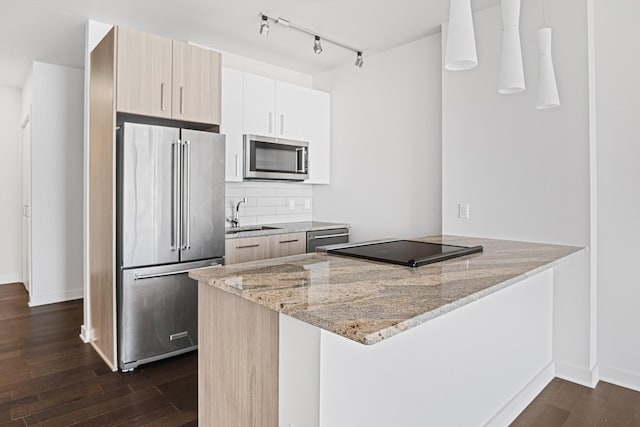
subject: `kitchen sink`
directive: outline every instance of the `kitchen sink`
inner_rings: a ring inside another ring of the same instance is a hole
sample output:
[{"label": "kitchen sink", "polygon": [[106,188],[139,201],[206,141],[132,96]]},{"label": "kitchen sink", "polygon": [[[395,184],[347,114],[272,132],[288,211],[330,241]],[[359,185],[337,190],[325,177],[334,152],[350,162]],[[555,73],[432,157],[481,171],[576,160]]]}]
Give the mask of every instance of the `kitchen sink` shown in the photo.
[{"label": "kitchen sink", "polygon": [[265,226],[248,226],[244,227],[233,228],[226,230],[226,234],[235,234],[243,232],[257,231],[270,230],[278,229],[281,227]]}]

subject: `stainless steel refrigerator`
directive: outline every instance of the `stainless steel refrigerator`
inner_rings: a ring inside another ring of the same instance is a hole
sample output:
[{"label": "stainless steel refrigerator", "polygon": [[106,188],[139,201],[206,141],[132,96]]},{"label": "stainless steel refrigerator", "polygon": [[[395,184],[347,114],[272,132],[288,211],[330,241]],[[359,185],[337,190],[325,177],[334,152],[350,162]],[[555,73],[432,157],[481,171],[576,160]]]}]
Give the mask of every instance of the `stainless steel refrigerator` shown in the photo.
[{"label": "stainless steel refrigerator", "polygon": [[208,132],[124,122],[117,130],[117,259],[120,270],[117,284],[119,364],[120,370],[130,370],[142,364],[197,349],[197,282],[188,278],[187,271],[222,264],[225,243],[224,218],[225,141],[223,135]]}]

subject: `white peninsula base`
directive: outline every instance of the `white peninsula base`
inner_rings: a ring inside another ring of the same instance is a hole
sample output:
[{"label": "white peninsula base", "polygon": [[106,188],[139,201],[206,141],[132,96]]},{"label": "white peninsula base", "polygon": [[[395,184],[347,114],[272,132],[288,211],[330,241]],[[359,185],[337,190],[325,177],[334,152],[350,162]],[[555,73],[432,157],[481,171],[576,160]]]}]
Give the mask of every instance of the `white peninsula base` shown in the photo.
[{"label": "white peninsula base", "polygon": [[204,284],[200,284],[200,364],[199,387],[200,426],[249,425],[275,427],[382,427],[508,425],[554,377],[554,366],[552,357],[553,269],[548,269],[374,345],[364,345],[329,332]]}]

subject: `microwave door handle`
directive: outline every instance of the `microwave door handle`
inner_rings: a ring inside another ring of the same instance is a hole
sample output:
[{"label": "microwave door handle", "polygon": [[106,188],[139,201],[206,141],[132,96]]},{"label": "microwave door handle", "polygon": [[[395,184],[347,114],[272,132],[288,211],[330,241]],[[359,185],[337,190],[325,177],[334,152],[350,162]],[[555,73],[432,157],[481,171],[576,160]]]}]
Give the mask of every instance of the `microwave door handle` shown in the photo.
[{"label": "microwave door handle", "polygon": [[297,158],[297,162],[296,173],[306,173],[307,171],[307,149],[306,147],[302,147],[300,148],[296,148]]}]

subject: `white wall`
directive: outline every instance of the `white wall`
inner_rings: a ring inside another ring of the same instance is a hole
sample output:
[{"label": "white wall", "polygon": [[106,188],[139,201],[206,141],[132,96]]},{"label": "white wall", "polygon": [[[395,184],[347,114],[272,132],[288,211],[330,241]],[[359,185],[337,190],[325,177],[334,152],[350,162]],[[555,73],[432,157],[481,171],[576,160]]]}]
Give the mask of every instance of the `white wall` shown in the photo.
[{"label": "white wall", "polygon": [[[553,29],[553,56],[562,106],[556,109],[541,111],[535,109],[537,76],[536,29],[542,26],[542,0],[522,2],[521,33],[527,91],[513,95],[501,95],[497,93],[502,32],[501,9],[497,6],[474,14],[479,64],[476,69],[463,72],[443,72],[443,214],[443,233],[588,246],[590,237],[590,225],[587,27],[586,1],[578,0],[548,3],[548,23]],[[554,353],[559,375],[590,384],[595,361],[591,354],[589,253],[582,253],[559,266],[556,272],[554,319]],[[458,219],[459,202],[470,203],[470,219]]]},{"label": "white wall", "polygon": [[2,243],[0,247],[0,284],[21,281],[22,249],[22,163],[21,159],[22,153],[20,122],[21,116],[21,89],[0,86],[0,135],[4,135],[0,141],[0,236],[2,236]]},{"label": "white wall", "polygon": [[366,56],[363,69],[350,64],[313,76],[314,87],[331,93],[331,185],[314,186],[314,220],[352,223],[351,240],[358,241],[389,237],[410,237],[439,234],[441,226],[441,99],[440,38],[437,34],[376,55]]},{"label": "white wall", "polygon": [[[83,70],[36,62],[34,61],[30,86],[32,110],[32,207],[31,211],[32,227],[32,276],[30,305],[38,305],[78,298],[83,296],[82,278],[83,184],[82,176],[83,154]],[[25,97],[26,104],[29,99]]]},{"label": "white wall", "polygon": [[595,56],[596,74],[598,181],[598,251],[599,255],[598,270],[598,338],[600,370],[602,379],[640,390],[640,318],[638,306],[640,299],[640,289],[637,271],[638,239],[640,235],[640,167],[638,163],[640,156],[640,83],[637,78],[640,54],[640,29],[638,25],[640,18],[640,3],[636,0],[621,0],[614,2],[603,0],[595,0]]}]

